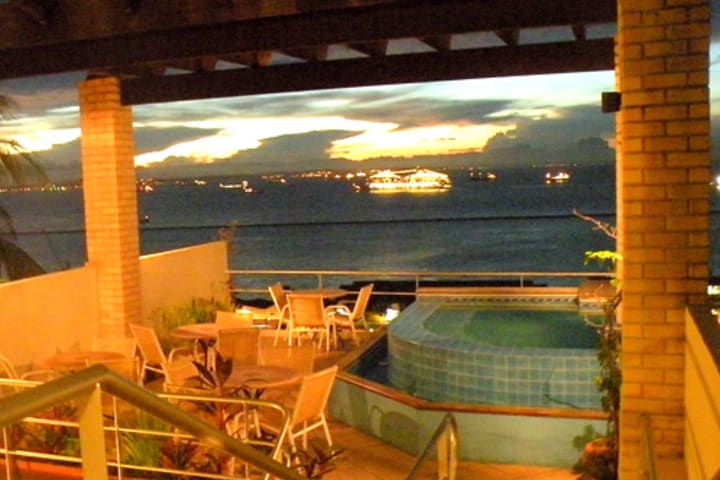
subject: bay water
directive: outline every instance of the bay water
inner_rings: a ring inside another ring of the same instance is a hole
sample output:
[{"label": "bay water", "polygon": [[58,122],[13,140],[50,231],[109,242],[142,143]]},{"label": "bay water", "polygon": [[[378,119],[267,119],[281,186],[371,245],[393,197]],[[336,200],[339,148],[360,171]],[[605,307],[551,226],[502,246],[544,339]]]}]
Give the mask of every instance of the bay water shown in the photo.
[{"label": "bay water", "polygon": [[[240,269],[359,270],[408,271],[544,272],[597,271],[599,267],[584,266],[584,251],[614,248],[612,239],[573,214],[573,208],[610,224],[615,224],[615,178],[612,166],[573,168],[570,182],[563,184],[544,184],[545,168],[497,170],[498,178],[495,182],[472,181],[465,170],[448,170],[454,183],[451,191],[431,194],[375,194],[354,192],[350,180],[305,178],[286,174],[287,184],[252,176],[206,180],[206,184],[162,182],[153,192],[138,192],[139,213],[150,221],[141,225],[141,254],[152,253],[215,240],[222,227],[234,226],[231,268]],[[58,192],[16,192],[0,194],[0,203],[12,215],[20,244],[49,271],[82,265],[86,260],[82,193],[80,189]],[[259,192],[247,194],[240,189],[219,189],[218,183],[230,183],[246,180]],[[719,271],[720,259],[713,254],[713,271]]]}]

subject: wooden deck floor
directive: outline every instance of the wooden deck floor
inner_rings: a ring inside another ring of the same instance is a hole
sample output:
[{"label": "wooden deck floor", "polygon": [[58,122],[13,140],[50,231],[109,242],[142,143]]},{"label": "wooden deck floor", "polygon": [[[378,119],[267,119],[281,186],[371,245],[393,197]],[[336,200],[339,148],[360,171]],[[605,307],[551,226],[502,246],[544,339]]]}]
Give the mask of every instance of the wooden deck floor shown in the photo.
[{"label": "wooden deck floor", "polygon": [[[333,439],[336,446],[344,450],[335,463],[335,469],[324,476],[323,480],[384,480],[405,479],[415,463],[415,456],[406,453],[376,438],[363,433],[345,424],[330,419]],[[520,465],[510,465],[488,464],[473,462],[461,462],[457,472],[457,480],[573,480],[578,477],[567,468],[554,468]],[[288,348],[282,341],[276,346],[272,345],[273,337],[269,331],[261,337],[261,361],[267,363],[288,363],[296,367],[320,369],[335,363],[351,351],[352,346],[346,343],[344,349],[333,351],[329,353],[319,352],[307,346],[303,348],[292,347]],[[421,469],[419,479],[438,479],[437,468],[432,462]]]}]

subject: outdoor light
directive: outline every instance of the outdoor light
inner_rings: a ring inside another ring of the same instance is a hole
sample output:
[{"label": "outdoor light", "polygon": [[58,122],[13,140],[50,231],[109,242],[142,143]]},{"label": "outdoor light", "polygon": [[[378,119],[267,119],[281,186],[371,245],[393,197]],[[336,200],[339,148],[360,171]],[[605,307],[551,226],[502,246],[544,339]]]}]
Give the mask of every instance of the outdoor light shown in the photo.
[{"label": "outdoor light", "polygon": [[392,305],[386,309],[385,317],[387,321],[391,321],[396,318],[399,314],[399,308],[397,304]]}]

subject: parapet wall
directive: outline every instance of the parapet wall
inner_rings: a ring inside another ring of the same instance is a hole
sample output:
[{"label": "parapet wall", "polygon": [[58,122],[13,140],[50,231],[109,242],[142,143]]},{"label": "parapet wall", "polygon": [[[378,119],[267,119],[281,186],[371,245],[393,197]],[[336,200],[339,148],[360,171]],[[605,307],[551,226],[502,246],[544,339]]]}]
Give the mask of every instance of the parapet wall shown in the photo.
[{"label": "parapet wall", "polygon": [[[0,284],[0,303],[2,307],[0,321],[0,352],[21,370],[31,366],[38,366],[42,359],[62,350],[90,348],[92,339],[99,332],[100,312],[98,298],[98,283],[96,269],[90,265],[82,267],[7,283]],[[153,308],[184,302],[196,297],[224,299],[229,295],[227,278],[226,246],[224,242],[219,241],[140,257],[143,319]]]}]

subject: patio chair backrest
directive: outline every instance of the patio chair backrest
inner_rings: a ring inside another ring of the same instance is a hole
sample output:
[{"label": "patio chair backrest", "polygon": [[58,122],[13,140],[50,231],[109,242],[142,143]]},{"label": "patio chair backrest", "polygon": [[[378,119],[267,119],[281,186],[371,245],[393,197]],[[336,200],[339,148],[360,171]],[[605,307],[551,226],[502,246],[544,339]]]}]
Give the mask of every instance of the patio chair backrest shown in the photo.
[{"label": "patio chair backrest", "polygon": [[358,296],[353,309],[352,315],[353,321],[364,317],[374,285],[375,284],[371,283],[360,289]]},{"label": "patio chair backrest", "polygon": [[233,365],[254,365],[258,364],[259,333],[259,328],[247,327],[245,328],[225,328],[219,330],[218,337],[217,349],[223,359],[233,359]]},{"label": "patio chair backrest", "polygon": [[287,305],[287,298],[285,290],[281,282],[276,282],[268,287],[271,297],[275,306],[277,310],[277,314],[281,315],[283,310]]},{"label": "patio chair backrest", "polygon": [[167,360],[156,333],[153,328],[136,324],[131,324],[130,329],[136,341],[138,348],[145,363],[155,366],[160,367],[165,364]]},{"label": "patio chair backrest", "polygon": [[217,310],[215,316],[215,322],[219,325],[232,325],[240,327],[245,326],[251,327],[253,324],[252,316],[248,315],[244,315],[238,314],[234,312],[228,311],[223,311]]},{"label": "patio chair backrest", "polygon": [[287,296],[291,322],[293,329],[302,328],[313,328],[322,329],[327,327],[327,320],[322,297],[317,295],[310,295],[296,294],[291,292]]},{"label": "patio chair backrest", "polygon": [[14,379],[18,379],[19,377],[15,368],[11,361],[3,355],[0,354],[0,374],[2,374],[3,378]]},{"label": "patio chair backrest", "polygon": [[178,389],[185,387],[188,380],[199,375],[197,368],[194,364],[192,357],[187,356],[166,364],[164,365],[165,377],[165,381],[163,385],[164,390],[175,393],[179,393]]},{"label": "patio chair backrest", "polygon": [[325,410],[334,382],[338,369],[337,364],[333,366],[315,373],[304,376],[300,388],[296,401],[293,407],[291,419],[291,424],[295,425],[318,418]]}]

